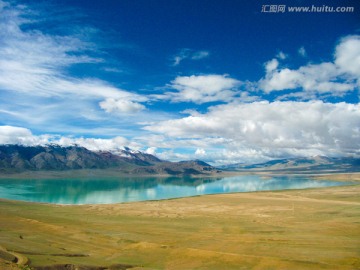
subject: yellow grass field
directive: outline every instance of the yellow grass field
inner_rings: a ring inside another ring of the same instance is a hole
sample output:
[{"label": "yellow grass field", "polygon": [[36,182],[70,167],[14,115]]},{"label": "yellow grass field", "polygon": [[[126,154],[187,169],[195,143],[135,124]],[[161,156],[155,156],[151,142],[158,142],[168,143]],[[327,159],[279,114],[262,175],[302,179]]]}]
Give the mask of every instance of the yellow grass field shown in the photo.
[{"label": "yellow grass field", "polygon": [[[360,269],[360,185],[316,189],[270,192],[241,193],[214,195],[168,200],[106,205],[65,206],[0,200],[0,270],[27,269],[80,269],[172,269],[176,270],[197,269],[339,269]],[[359,175],[335,175],[336,180],[359,180]]]}]

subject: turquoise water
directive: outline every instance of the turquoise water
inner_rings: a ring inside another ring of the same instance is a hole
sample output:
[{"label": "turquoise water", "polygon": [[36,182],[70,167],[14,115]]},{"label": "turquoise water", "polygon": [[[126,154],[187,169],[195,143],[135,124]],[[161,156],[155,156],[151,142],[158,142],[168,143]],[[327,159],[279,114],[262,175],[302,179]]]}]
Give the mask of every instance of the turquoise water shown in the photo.
[{"label": "turquoise water", "polygon": [[28,179],[24,180],[14,179],[0,179],[0,198],[25,201],[61,204],[104,204],[137,201],[155,200],[211,194],[238,192],[249,192],[271,190],[298,189],[313,188],[344,185],[346,183],[330,181],[318,181],[303,177],[264,177],[253,175],[246,176],[226,177],[216,179],[212,178],[135,178],[101,179],[44,179],[38,180]]}]

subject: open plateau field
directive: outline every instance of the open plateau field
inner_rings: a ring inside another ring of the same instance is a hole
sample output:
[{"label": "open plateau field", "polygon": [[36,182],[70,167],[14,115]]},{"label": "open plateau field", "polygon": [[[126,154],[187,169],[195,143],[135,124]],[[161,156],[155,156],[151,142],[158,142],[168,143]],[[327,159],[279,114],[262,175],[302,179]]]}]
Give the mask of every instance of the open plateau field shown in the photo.
[{"label": "open plateau field", "polygon": [[16,201],[0,200],[0,270],[29,269],[49,270],[88,269],[235,269],[360,269],[360,195],[360,174],[339,174],[325,177],[330,180],[354,181],[355,185],[329,188],[268,192],[238,193],[202,196],[170,200],[104,205],[86,205],[70,206],[28,203]]}]

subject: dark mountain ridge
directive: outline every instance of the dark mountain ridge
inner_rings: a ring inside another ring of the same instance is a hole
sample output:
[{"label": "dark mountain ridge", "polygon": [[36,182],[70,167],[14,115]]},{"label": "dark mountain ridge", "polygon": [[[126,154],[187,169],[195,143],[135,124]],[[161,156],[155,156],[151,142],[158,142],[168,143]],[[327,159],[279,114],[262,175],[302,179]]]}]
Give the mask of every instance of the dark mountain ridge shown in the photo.
[{"label": "dark mountain ridge", "polygon": [[218,171],[205,162],[199,161],[190,161],[176,162],[162,161],[153,155],[125,148],[115,152],[103,151],[95,152],[79,146],[72,146],[62,147],[58,145],[34,146],[10,145],[0,145],[0,172],[19,172],[28,170],[33,171],[48,171],[52,170],[57,171],[85,169],[108,169],[112,168],[124,173],[135,174],[168,174],[172,175],[185,174],[208,174]]}]

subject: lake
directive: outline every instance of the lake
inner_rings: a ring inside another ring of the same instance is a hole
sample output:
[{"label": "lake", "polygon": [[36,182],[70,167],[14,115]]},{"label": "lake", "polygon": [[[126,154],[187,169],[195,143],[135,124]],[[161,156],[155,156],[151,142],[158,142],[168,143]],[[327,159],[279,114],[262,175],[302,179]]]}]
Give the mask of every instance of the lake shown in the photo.
[{"label": "lake", "polygon": [[180,178],[173,177],[169,178],[143,177],[139,178],[83,179],[0,179],[0,198],[33,202],[37,202],[59,204],[105,204],[138,201],[155,200],[194,196],[199,195],[239,192],[247,192],[275,190],[317,188],[321,187],[338,186],[346,184],[342,182],[313,180],[305,177],[284,176],[274,177],[266,177],[254,175],[239,176],[216,178],[192,178],[188,177]]}]

